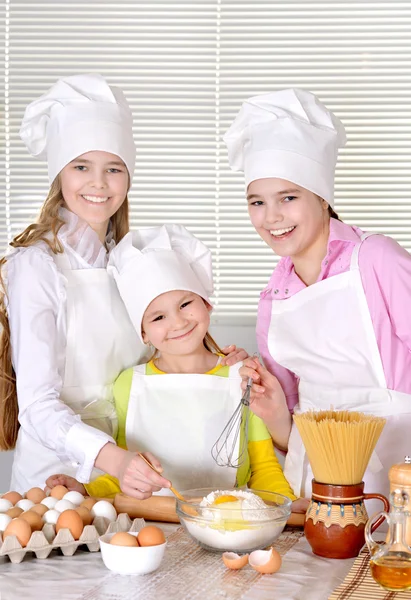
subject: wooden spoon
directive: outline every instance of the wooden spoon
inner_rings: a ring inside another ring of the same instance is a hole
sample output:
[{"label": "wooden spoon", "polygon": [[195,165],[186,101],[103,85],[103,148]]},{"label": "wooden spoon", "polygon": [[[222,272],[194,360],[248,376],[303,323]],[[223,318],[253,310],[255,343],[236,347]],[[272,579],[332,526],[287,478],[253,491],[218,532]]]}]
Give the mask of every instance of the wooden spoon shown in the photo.
[{"label": "wooden spoon", "polygon": [[[138,453],[138,455],[151,469],[157,473],[159,473],[155,466],[145,457],[140,453]],[[186,499],[172,486],[169,488],[174,495],[180,500],[186,502]]]}]

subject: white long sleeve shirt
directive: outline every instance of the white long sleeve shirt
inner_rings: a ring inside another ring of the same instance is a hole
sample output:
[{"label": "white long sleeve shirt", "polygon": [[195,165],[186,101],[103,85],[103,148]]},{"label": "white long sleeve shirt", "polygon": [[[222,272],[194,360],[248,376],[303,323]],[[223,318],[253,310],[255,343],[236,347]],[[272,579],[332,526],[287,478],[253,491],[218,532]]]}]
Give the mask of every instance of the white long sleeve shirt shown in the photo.
[{"label": "white long sleeve shirt", "polygon": [[[5,273],[8,298],[7,308],[10,327],[13,366],[16,374],[19,409],[19,420],[22,428],[33,438],[57,454],[60,460],[77,468],[76,478],[84,482],[88,481],[98,453],[107,442],[115,442],[109,435],[85,424],[59,397],[64,381],[66,338],[66,290],[64,277],[55,263],[52,252],[45,243],[41,242],[33,246],[13,250],[7,258]],[[73,269],[105,268],[107,264],[107,249],[115,244],[109,239],[103,245],[94,231],[74,214],[65,209],[61,209],[66,224],[60,229],[58,236]]]}]

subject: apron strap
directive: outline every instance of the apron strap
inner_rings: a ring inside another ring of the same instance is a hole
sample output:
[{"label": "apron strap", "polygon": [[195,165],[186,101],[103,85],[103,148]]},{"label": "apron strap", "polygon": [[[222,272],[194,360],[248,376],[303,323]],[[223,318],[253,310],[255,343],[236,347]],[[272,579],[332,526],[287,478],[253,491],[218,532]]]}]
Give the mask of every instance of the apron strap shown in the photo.
[{"label": "apron strap", "polygon": [[352,253],[351,261],[350,270],[358,270],[359,268],[359,253],[362,243],[368,238],[374,235],[380,235],[382,234],[371,232],[365,232],[367,233],[363,233],[358,244],[356,244]]}]

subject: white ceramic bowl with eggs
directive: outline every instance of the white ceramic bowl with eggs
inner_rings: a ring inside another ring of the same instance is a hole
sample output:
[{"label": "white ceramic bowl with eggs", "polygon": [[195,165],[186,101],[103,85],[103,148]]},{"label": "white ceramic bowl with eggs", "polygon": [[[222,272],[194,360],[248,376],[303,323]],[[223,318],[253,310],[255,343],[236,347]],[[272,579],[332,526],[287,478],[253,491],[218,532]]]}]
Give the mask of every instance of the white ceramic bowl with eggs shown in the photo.
[{"label": "white ceramic bowl with eggs", "polygon": [[[167,542],[159,545],[151,546],[143,546],[135,547],[114,545],[109,543],[111,539],[116,533],[104,534],[99,539],[102,559],[106,567],[113,572],[120,574],[147,574],[157,570],[163,559]],[[137,538],[138,532],[128,532]]]},{"label": "white ceramic bowl with eggs", "polygon": [[291,513],[291,500],[282,494],[261,490],[248,489],[244,490],[235,489],[231,490],[224,490],[226,494],[235,494],[240,491],[251,493],[259,497],[264,503],[263,508],[239,508],[229,509],[229,515],[224,515],[225,507],[223,503],[218,506],[202,506],[201,501],[216,490],[213,488],[200,488],[180,492],[187,501],[177,500],[176,511],[181,523],[189,535],[202,547],[210,551],[243,553],[250,552],[267,547],[275,541],[282,532]]}]

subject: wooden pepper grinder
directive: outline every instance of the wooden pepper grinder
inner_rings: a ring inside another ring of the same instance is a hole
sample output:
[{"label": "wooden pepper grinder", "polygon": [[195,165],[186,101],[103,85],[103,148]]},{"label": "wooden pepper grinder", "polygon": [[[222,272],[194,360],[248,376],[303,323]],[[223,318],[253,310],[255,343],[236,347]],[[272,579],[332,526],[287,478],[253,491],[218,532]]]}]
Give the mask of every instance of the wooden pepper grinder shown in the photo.
[{"label": "wooden pepper grinder", "polygon": [[405,534],[406,543],[411,546],[411,456],[406,456],[403,463],[396,464],[391,467],[388,474],[390,485],[390,493],[396,489],[400,489],[407,493],[409,498],[408,503],[404,509],[410,513],[410,515],[407,519]]}]

